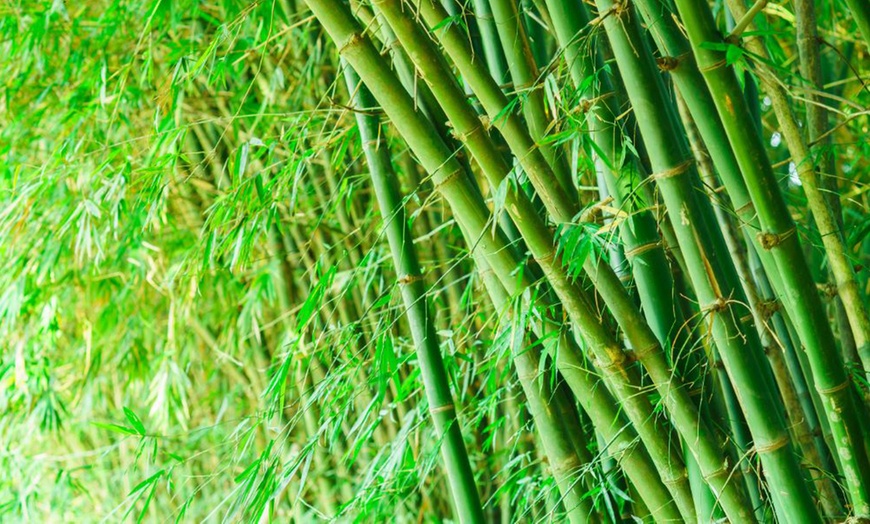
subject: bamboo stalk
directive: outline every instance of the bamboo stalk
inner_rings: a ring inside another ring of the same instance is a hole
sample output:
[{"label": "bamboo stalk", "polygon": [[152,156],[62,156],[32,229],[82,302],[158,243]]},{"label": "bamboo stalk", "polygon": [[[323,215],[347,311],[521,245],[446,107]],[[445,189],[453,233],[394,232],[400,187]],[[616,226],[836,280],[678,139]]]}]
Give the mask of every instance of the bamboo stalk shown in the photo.
[{"label": "bamboo stalk", "polygon": [[[870,371],[870,314],[858,287],[853,268],[848,256],[838,221],[819,181],[813,158],[793,113],[786,91],[766,63],[759,61],[756,65],[759,71],[759,77],[770,99],[783,135],[798,173],[827,255],[829,267],[835,278],[838,294],[843,302],[864,368]],[[766,47],[757,36],[745,38],[745,47],[762,60],[770,61]],[[729,0],[728,6],[735,15],[742,16],[747,11],[741,2]],[[865,1],[865,11],[870,12],[870,8]]]},{"label": "bamboo stalk", "polygon": [[[781,278],[784,297],[792,304],[791,311],[808,357],[817,389],[821,395],[856,512],[862,514],[868,512],[866,478],[869,466],[863,445],[859,443],[858,411],[849,389],[849,379],[834,344],[830,326],[795,233],[795,227],[781,194],[755,126],[745,124],[752,121],[732,69],[726,67],[724,52],[711,49],[702,43],[721,41],[708,8],[697,0],[677,0],[677,6],[682,16],[700,68],[713,96],[718,111],[748,187],[763,230],[759,234],[762,247],[770,252],[777,267],[768,269],[768,275],[777,272]],[[795,158],[806,161],[806,155],[801,156],[799,130],[788,129],[789,143],[796,142]],[[780,97],[775,103],[784,113],[790,111],[787,100]],[[812,169],[812,164],[805,163],[801,170]]]},{"label": "bamboo stalk", "polygon": [[[336,43],[340,52],[357,71],[406,141],[432,176],[437,189],[448,201],[475,248],[483,251],[490,265],[511,295],[521,295],[528,283],[521,284],[513,274],[519,262],[499,229],[490,227],[491,216],[475,186],[467,179],[458,163],[417,112],[410,99],[400,88],[390,70],[347,10],[334,0],[311,0],[309,6]],[[586,369],[576,348],[567,348],[557,353],[557,365],[597,427],[605,433],[619,454],[625,469],[633,479],[650,506],[663,520],[680,519],[646,451],[636,446],[634,430],[622,423],[619,409],[606,391],[598,386],[596,377]]]},{"label": "bamboo stalk", "polygon": [[[509,189],[505,205],[563,304],[570,318],[580,329],[608,381],[615,391],[654,459],[663,471],[665,480],[684,512],[689,513],[692,503],[685,471],[681,469],[681,458],[667,440],[659,438],[663,431],[649,415],[653,410],[647,398],[634,394],[641,386],[637,371],[626,368],[626,359],[610,336],[604,331],[580,288],[571,282],[564,269],[561,259],[553,250],[553,238],[523,195]],[[459,87],[445,79],[449,74],[440,62],[438,53],[429,45],[427,37],[410,17],[405,16],[399,0],[380,0],[377,4],[414,60],[422,77],[426,80],[450,119],[456,133],[469,148],[493,187],[500,186],[509,170],[469,106],[459,94]],[[629,300],[618,278],[608,266],[593,262],[590,256],[589,269],[597,288],[602,291],[610,307],[625,324],[645,326],[644,321]],[[661,347],[648,330],[636,337],[638,354],[654,351],[661,353]],[[663,374],[672,376],[662,358]],[[616,296],[619,300],[608,300]]]},{"label": "bamboo stalk", "polygon": [[[662,390],[668,392],[673,376],[666,364],[660,357],[660,348],[656,348],[656,339],[643,329],[645,323],[635,313],[633,307],[620,300],[610,300],[608,305],[620,319],[620,323],[629,335],[634,338],[636,348],[653,348],[650,352],[639,351],[637,356],[650,368],[657,370],[654,380]],[[463,52],[461,40],[455,35],[451,35],[449,27],[436,32],[463,75],[481,99],[485,108],[491,112],[499,108],[497,96],[483,96],[493,92],[491,85],[487,85],[486,78],[476,78],[467,52]],[[605,288],[609,292],[602,292],[606,299],[620,296],[620,292],[624,293],[618,280],[612,272],[600,271],[593,265],[589,265],[590,272],[599,289]],[[729,474],[722,470],[721,462],[723,458],[721,447],[712,445],[702,449],[711,454],[706,457],[709,475],[720,474],[720,481],[732,488],[736,483],[727,484],[726,480]],[[569,213],[559,207],[557,195],[550,195],[545,180],[532,179],[556,218],[564,220]],[[687,419],[682,420],[687,435],[696,435],[697,431],[688,428],[697,428],[697,409],[687,398],[677,403],[686,411]],[[425,1],[420,4],[423,17],[431,27],[437,26],[443,18],[439,18],[438,7]],[[740,502],[739,490],[735,492],[734,507],[742,506],[748,510],[748,505]],[[510,135],[504,134],[510,143]],[[670,398],[665,392],[663,398]]]},{"label": "bamboo stalk", "polygon": [[564,156],[557,146],[542,143],[549,131],[551,119],[547,114],[543,88],[539,81],[539,74],[532,55],[527,35],[517,8],[516,0],[489,0],[489,5],[513,81],[514,91],[521,97],[523,113],[531,136],[543,153],[552,169],[556,179],[569,200],[577,202],[577,191]]},{"label": "bamboo stalk", "polygon": [[674,110],[670,108],[655,63],[640,34],[636,17],[630,6],[605,0],[597,1],[607,33],[645,140],[659,188],[662,194],[703,311],[711,316],[713,335],[729,375],[733,381],[773,493],[777,512],[783,518],[818,519],[818,514],[806,485],[802,481],[782,412],[781,401],[777,395],[756,334],[738,320],[741,316],[732,300],[742,295],[742,290],[731,286],[735,272],[732,260],[718,254],[724,253],[722,235],[707,218],[713,211],[702,209],[694,188],[697,178],[682,132],[675,123]]},{"label": "bamboo stalk", "polygon": [[[378,148],[379,126],[375,118],[358,111],[356,117],[373,184],[385,226],[408,319],[415,344],[429,409],[436,431],[442,441],[441,449],[458,515],[462,522],[484,523],[482,507],[467,454],[442,358],[421,272],[398,187],[386,148]],[[357,92],[354,101],[359,107],[368,108],[374,105],[363,88],[358,88],[358,79],[349,67],[344,72],[350,93]]]}]

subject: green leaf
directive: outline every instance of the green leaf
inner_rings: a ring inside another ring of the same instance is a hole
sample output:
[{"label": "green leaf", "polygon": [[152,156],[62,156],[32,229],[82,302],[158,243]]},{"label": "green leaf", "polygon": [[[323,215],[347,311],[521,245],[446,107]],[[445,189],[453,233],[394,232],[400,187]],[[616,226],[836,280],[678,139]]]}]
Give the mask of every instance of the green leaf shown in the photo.
[{"label": "green leaf", "polygon": [[744,54],[744,50],[740,47],[735,45],[729,45],[726,52],[726,61],[727,65],[732,65],[741,60]]},{"label": "green leaf", "polygon": [[126,407],[124,407],[123,410],[126,417],[138,434],[142,436],[146,436],[146,431],[144,426],[142,422],[139,418],[133,411]]},{"label": "green leaf", "polygon": [[131,428],[112,423],[92,422],[91,421],[91,425],[114,432],[133,436],[140,435],[138,432]]}]

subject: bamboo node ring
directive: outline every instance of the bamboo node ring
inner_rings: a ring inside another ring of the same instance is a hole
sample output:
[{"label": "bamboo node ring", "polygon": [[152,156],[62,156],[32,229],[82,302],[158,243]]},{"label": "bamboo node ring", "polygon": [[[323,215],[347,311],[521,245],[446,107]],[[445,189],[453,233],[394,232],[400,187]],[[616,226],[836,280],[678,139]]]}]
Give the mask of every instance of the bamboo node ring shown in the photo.
[{"label": "bamboo node ring", "polygon": [[645,357],[657,351],[660,347],[658,343],[654,343],[642,349],[636,350],[633,352],[636,359],[641,360]]},{"label": "bamboo node ring", "polygon": [[485,127],[481,121],[480,123],[469,130],[463,133],[453,133],[459,141],[463,143],[466,143],[470,137],[476,133],[483,132],[485,133]]},{"label": "bamboo node ring", "polygon": [[703,67],[699,67],[699,72],[704,73],[709,72],[727,65],[727,59],[723,59],[714,63]]},{"label": "bamboo node ring", "polygon": [[338,50],[340,55],[343,55],[345,51],[349,48],[359,44],[364,39],[363,35],[357,32],[353,32],[348,38],[340,47]]},{"label": "bamboo node ring", "polygon": [[769,250],[777,246],[790,237],[795,233],[796,229],[797,228],[793,227],[783,233],[761,232],[757,234],[757,239],[764,250]]},{"label": "bamboo node ring", "polygon": [[429,412],[433,415],[440,413],[451,411],[455,410],[453,404],[445,404],[445,405],[433,407],[430,407]]},{"label": "bamboo node ring", "polygon": [[757,454],[770,453],[774,451],[778,450],[788,445],[790,441],[790,438],[787,433],[779,438],[763,446],[756,446],[755,450]]},{"label": "bamboo node ring", "polygon": [[819,394],[828,396],[832,395],[849,387],[851,381],[847,378],[844,382],[836,386],[829,388],[822,388],[816,387]]},{"label": "bamboo node ring", "polygon": [[686,469],[680,469],[675,476],[667,479],[662,479],[663,483],[668,486],[677,485],[683,482],[688,476]]},{"label": "bamboo node ring", "polygon": [[408,285],[415,282],[422,280],[424,278],[422,274],[417,274],[415,275],[409,274],[400,276],[398,280],[399,284],[404,285]]},{"label": "bamboo node ring", "polygon": [[557,464],[552,465],[554,470],[561,471],[572,471],[576,469],[581,465],[579,461],[575,456],[572,456],[567,459]]},{"label": "bamboo node ring", "polygon": [[680,175],[686,172],[694,163],[694,159],[688,159],[680,164],[674,167],[651,175],[651,179],[652,178],[656,180],[673,177]]},{"label": "bamboo node ring", "polygon": [[661,241],[659,241],[642,244],[624,252],[624,255],[628,258],[633,258],[649,251],[653,250],[661,245]]},{"label": "bamboo node ring", "polygon": [[759,313],[763,320],[768,321],[781,307],[781,303],[776,299],[774,298],[769,300],[760,302],[758,306]]},{"label": "bamboo node ring", "polygon": [[726,457],[721,467],[707,474],[703,475],[704,480],[709,481],[709,480],[721,475],[730,473],[730,466]]},{"label": "bamboo node ring", "polygon": [[482,125],[488,130],[490,130],[492,126],[492,122],[488,115],[484,114],[483,114],[479,116]]},{"label": "bamboo node ring", "polygon": [[745,212],[749,211],[754,208],[754,203],[750,200],[743,205],[736,209],[735,208],[735,212],[739,215]]},{"label": "bamboo node ring", "polygon": [[435,183],[434,186],[435,190],[440,192],[441,188],[445,186],[451,182],[456,178],[462,174],[462,169],[460,168],[455,170],[440,180]]},{"label": "bamboo node ring", "polygon": [[[606,372],[615,369],[622,369],[628,364],[625,353],[617,353],[617,355],[609,356],[606,361],[600,358],[596,358],[595,361],[596,366],[600,371]],[[608,352],[612,354],[614,352]]]},{"label": "bamboo node ring", "polygon": [[535,260],[541,263],[547,263],[551,261],[555,258],[556,254],[556,250],[552,248],[549,252],[542,256],[538,257],[536,255]]},{"label": "bamboo node ring", "polygon": [[713,302],[703,307],[702,310],[706,312],[716,313],[725,310],[727,307],[727,301],[722,297],[717,297]]},{"label": "bamboo node ring", "polygon": [[681,63],[691,54],[687,52],[677,56],[666,56],[660,57],[656,59],[657,64],[660,70],[665,72],[674,70],[681,65]]}]

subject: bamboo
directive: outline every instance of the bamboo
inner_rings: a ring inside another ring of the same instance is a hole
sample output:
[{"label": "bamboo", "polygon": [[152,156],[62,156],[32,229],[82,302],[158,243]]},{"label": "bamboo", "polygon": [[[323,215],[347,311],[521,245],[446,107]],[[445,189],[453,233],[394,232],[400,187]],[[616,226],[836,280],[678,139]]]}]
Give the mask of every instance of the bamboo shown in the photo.
[{"label": "bamboo", "polygon": [[[385,226],[407,315],[415,345],[431,418],[442,443],[441,448],[459,518],[462,522],[483,523],[484,517],[472,470],[469,462],[442,358],[423,280],[401,198],[386,149],[377,147],[380,134],[379,125],[373,117],[357,111],[356,117],[374,188]],[[355,102],[358,107],[368,108],[374,105],[364,89],[358,87],[358,78],[349,67],[344,72],[350,93],[356,92]]]},{"label": "bamboo", "polygon": [[[398,86],[394,76],[348,11],[335,0],[311,0],[308,5],[336,43],[340,52],[357,71],[406,141],[432,176],[437,190],[447,199],[474,246],[484,252],[488,262],[511,295],[521,295],[528,282],[520,285],[513,273],[519,262],[499,229],[490,227],[491,216],[475,187],[465,176],[459,164],[416,111],[411,100]],[[587,370],[576,348],[568,348],[557,353],[557,364],[577,397],[598,428],[605,433],[619,454],[625,469],[655,513],[665,520],[680,518],[645,450],[636,446],[634,431],[621,423],[620,411],[604,389],[598,386],[596,377]]]},{"label": "bamboo", "polygon": [[[858,515],[868,512],[866,479],[868,468],[867,457],[862,444],[858,444],[858,409],[849,390],[849,380],[835,346],[829,322],[798,242],[794,224],[784,202],[755,126],[745,124],[752,121],[731,68],[726,67],[724,52],[712,49],[702,43],[721,41],[707,6],[696,0],[677,0],[677,7],[681,14],[698,63],[713,96],[718,111],[748,187],[763,230],[759,234],[762,247],[770,252],[777,266],[767,273],[777,272],[781,278],[784,298],[790,302],[795,325],[806,351],[816,386],[823,399],[824,406],[855,509]],[[797,129],[782,129],[796,145],[795,160],[807,158],[800,155],[801,139],[793,136]],[[787,101],[774,95],[776,106],[788,113]],[[812,164],[805,164],[800,170],[812,169]],[[820,223],[820,232],[826,228]]]},{"label": "bamboo", "polygon": [[726,257],[721,234],[707,218],[713,211],[704,211],[696,197],[695,184],[697,177],[681,130],[675,125],[674,110],[670,109],[656,65],[640,34],[636,16],[629,5],[600,0],[596,2],[603,17],[603,23],[615,55],[649,152],[658,186],[662,194],[703,310],[711,316],[714,339],[740,397],[741,405],[754,439],[756,451],[762,460],[778,514],[787,519],[818,519],[818,514],[806,485],[802,481],[782,412],[781,401],[775,391],[756,333],[742,325],[733,301],[742,295],[742,290],[728,286],[736,279],[733,263]]},{"label": "bamboo", "polygon": [[527,35],[518,12],[516,0],[489,0],[489,5],[513,81],[514,90],[520,97],[522,109],[531,136],[542,151],[553,171],[556,179],[569,200],[577,202],[577,190],[568,169],[565,157],[558,146],[543,143],[550,129],[551,116],[548,118],[543,89],[529,44]]},{"label": "bamboo", "polygon": [[[673,383],[674,376],[662,357],[661,348],[633,307],[625,300],[619,300],[625,293],[612,271],[599,271],[600,267],[590,264],[586,266],[599,290],[606,289],[602,293],[610,308],[617,316],[636,348],[650,348],[649,351],[637,351],[637,356],[653,376],[656,384],[666,401],[675,397],[674,392],[682,389]],[[435,31],[442,43],[489,113],[501,110],[500,101],[491,84],[483,75],[476,75],[468,51],[463,51],[462,41],[448,28]],[[734,497],[730,502],[733,513],[743,518],[750,511],[734,482],[729,483],[728,479],[733,477],[730,471],[722,466],[723,457],[722,444],[712,444],[710,434],[705,433],[699,444],[709,478],[721,487],[723,496]],[[681,431],[692,441],[697,438],[699,425],[697,409],[687,396],[674,401],[677,405],[669,407],[685,417],[678,421]],[[571,213],[560,208],[558,195],[551,194],[545,180],[532,178],[536,188],[541,192],[544,201],[558,219],[565,220]],[[432,27],[438,26],[443,18],[435,3],[425,1],[420,3],[422,17]],[[510,133],[502,131],[510,144]],[[540,177],[547,177],[545,172]]]},{"label": "bamboo", "polygon": [[[611,384],[654,459],[665,474],[665,481],[673,491],[683,511],[688,512],[691,505],[684,497],[691,499],[686,476],[680,465],[681,461],[675,450],[666,439],[659,438],[663,431],[649,415],[653,410],[645,396],[635,394],[641,384],[636,371],[625,368],[626,358],[616,347],[616,342],[609,337],[590,308],[589,301],[578,286],[570,282],[560,257],[554,251],[553,237],[533,210],[531,203],[518,192],[509,190],[505,202],[505,207],[514,219],[524,239],[560,298],[570,318],[581,330],[607,380]],[[449,73],[439,59],[440,55],[429,45],[429,40],[412,18],[405,15],[400,0],[379,0],[377,4],[414,60],[422,77],[426,80],[451,121],[457,135],[468,147],[492,185],[499,188],[509,170],[471,108],[460,95],[459,86],[447,80]],[[631,310],[631,305],[618,279],[609,267],[603,266],[609,271],[596,271],[595,278],[599,288],[607,286],[607,297],[622,293],[621,308]],[[638,352],[645,351],[647,347],[660,348],[653,336],[638,347]],[[633,317],[633,322],[644,323],[638,314]]]},{"label": "bamboo", "polygon": [[[810,88],[805,95],[805,105],[807,125],[807,140],[818,149],[814,152],[819,158],[820,185],[825,193],[829,205],[840,229],[843,230],[842,209],[835,175],[834,155],[826,149],[831,145],[831,136],[825,133],[828,129],[828,112],[819,93],[824,93],[818,29],[814,0],[795,0],[796,34],[801,76],[806,79]],[[839,296],[833,296],[838,337],[844,360],[851,366],[861,366],[854,338],[845,307]],[[828,280],[835,286],[837,281],[828,269]]]},{"label": "bamboo", "polygon": [[[870,314],[858,287],[853,268],[848,256],[838,221],[819,181],[813,158],[793,113],[786,91],[774,74],[763,61],[770,61],[766,47],[757,36],[745,38],[745,47],[762,60],[755,66],[759,69],[759,77],[771,101],[784,138],[790,152],[820,234],[828,259],[828,263],[837,285],[837,291],[844,305],[864,368],[870,371]],[[744,15],[746,10],[741,2],[729,0],[728,6],[735,15]],[[865,11],[870,12],[870,8],[865,1]]]}]

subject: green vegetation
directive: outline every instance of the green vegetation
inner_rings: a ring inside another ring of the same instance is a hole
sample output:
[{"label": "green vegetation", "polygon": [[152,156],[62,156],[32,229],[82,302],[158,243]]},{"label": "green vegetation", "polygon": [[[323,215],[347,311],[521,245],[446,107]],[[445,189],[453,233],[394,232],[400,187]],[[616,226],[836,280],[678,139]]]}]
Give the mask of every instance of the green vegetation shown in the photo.
[{"label": "green vegetation", "polygon": [[585,0],[93,0],[10,0],[0,13],[0,522],[563,522],[816,523],[870,520],[870,62],[870,8],[865,0]]}]

